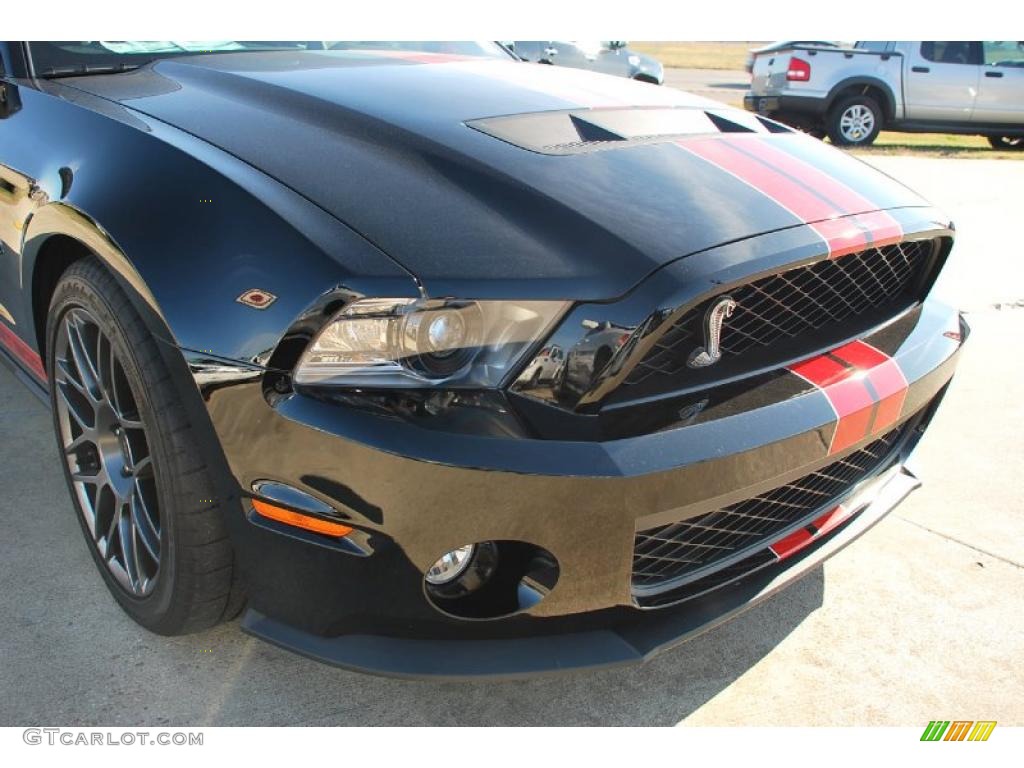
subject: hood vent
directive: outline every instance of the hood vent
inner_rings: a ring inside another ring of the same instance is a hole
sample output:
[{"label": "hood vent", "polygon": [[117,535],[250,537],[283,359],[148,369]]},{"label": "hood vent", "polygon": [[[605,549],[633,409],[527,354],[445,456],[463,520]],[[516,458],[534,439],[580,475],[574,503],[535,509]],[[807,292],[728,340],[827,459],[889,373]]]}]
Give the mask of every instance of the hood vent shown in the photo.
[{"label": "hood vent", "polygon": [[667,142],[691,136],[725,133],[764,133],[790,130],[737,110],[707,110],[692,108],[601,108],[596,109],[542,112],[480,119],[467,122],[468,126],[498,139],[530,151],[546,154],[559,155],[624,148],[638,145]]}]

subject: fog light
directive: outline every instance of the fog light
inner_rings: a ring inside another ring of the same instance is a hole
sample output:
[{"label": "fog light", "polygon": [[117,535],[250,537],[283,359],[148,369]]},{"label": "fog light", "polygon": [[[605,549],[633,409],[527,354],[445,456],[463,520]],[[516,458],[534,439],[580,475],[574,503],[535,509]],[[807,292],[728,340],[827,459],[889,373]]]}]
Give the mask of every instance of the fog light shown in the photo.
[{"label": "fog light", "polygon": [[434,585],[443,585],[452,582],[465,572],[472,561],[476,547],[475,543],[458,548],[446,553],[427,570],[425,578],[428,583]]}]

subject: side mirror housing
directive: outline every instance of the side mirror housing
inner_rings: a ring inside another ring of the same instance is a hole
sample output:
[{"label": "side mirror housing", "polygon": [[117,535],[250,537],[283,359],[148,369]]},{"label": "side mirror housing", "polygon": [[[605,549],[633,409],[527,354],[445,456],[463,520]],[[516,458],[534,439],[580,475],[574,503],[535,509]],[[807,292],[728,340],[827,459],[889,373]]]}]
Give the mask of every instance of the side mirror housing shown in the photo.
[{"label": "side mirror housing", "polygon": [[21,106],[20,96],[16,85],[5,82],[0,82],[0,119],[5,119],[11,116],[20,110]]}]

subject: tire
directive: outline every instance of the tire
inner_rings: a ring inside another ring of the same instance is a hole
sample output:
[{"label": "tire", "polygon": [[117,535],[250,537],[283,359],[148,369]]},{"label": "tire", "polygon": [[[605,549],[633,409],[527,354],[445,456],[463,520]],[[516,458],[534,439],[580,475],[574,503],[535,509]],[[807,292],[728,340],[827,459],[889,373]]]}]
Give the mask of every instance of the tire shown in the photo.
[{"label": "tire", "polygon": [[227,536],[210,469],[202,462],[196,432],[189,422],[156,343],[115,278],[92,257],[73,263],[59,280],[49,308],[46,334],[51,406],[62,467],[87,544],[106,586],[127,614],[145,628],[165,636],[203,630],[237,614],[245,602],[232,547]]},{"label": "tire", "polygon": [[838,146],[868,146],[875,141],[883,123],[883,113],[877,102],[869,96],[857,95],[841,99],[829,110],[826,121],[826,131],[832,143]]},{"label": "tire", "polygon": [[988,141],[994,149],[1014,151],[1024,151],[1024,137],[1014,137],[988,136]]}]

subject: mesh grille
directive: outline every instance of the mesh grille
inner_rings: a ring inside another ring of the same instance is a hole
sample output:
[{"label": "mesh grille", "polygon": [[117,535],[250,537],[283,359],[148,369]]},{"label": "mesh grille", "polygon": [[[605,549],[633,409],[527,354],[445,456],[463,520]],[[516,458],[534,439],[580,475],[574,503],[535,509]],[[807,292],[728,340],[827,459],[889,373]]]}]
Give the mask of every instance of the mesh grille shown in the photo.
[{"label": "mesh grille", "polygon": [[[720,342],[723,361],[738,356],[754,347],[768,347],[785,339],[799,339],[810,353],[821,348],[824,331],[855,318],[866,328],[888,319],[912,298],[911,292],[919,283],[916,279],[926,267],[933,248],[933,241],[913,241],[868,250],[790,270],[737,287],[728,293],[738,305],[723,326]],[[688,371],[686,363],[689,354],[704,342],[704,318],[709,304],[701,304],[679,318],[620,385],[626,387],[642,383],[649,389],[663,378],[666,390],[671,387],[671,379]]]},{"label": "mesh grille", "polygon": [[743,552],[755,550],[768,544],[776,534],[804,520],[810,520],[821,510],[832,505],[856,484],[881,469],[899,440],[903,428],[898,428],[844,458],[792,482],[755,497],[694,518],[637,533],[635,539],[632,582],[635,587],[651,588],[667,582],[672,582],[690,573]]}]

